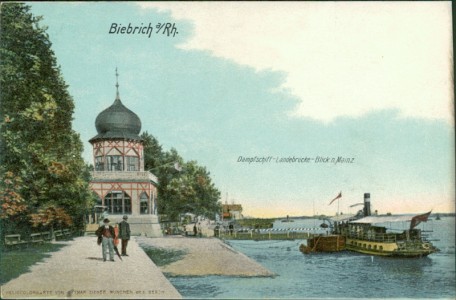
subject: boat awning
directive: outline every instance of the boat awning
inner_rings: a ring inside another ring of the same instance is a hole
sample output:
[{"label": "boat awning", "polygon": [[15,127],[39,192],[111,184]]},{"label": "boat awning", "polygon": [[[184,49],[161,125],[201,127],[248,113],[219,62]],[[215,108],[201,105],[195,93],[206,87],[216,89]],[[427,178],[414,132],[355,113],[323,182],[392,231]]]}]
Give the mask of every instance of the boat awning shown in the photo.
[{"label": "boat awning", "polygon": [[356,220],[349,222],[352,223],[375,224],[376,223],[397,222],[403,222],[410,221],[416,216],[414,215],[400,215],[394,216],[390,215],[392,216],[370,216],[366,217]]},{"label": "boat awning", "polygon": [[349,220],[355,218],[355,215],[353,214],[345,214],[341,215],[338,215],[330,218],[331,221],[336,222],[340,222]]}]

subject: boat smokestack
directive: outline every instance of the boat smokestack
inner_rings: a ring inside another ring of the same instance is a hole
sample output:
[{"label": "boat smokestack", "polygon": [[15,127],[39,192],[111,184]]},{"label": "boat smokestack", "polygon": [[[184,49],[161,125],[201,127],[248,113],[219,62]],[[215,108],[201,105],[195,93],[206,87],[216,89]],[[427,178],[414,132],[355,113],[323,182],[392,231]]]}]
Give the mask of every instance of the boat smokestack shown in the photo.
[{"label": "boat smokestack", "polygon": [[371,215],[370,198],[370,193],[364,193],[364,216],[369,216]]}]

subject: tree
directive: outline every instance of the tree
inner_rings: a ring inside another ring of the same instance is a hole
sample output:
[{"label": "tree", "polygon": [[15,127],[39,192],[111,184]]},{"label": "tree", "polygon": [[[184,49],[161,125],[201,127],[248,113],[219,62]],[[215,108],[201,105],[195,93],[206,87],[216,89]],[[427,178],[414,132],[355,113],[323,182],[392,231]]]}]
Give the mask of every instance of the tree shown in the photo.
[{"label": "tree", "polygon": [[212,218],[216,212],[220,212],[221,208],[219,201],[220,197],[220,193],[211,181],[210,174],[205,168],[198,165],[196,161],[190,161],[184,164],[181,177],[170,182],[170,187],[175,190],[175,194],[179,195],[177,198],[177,204],[178,210],[182,213],[190,212],[196,215]]},{"label": "tree", "polygon": [[0,202],[1,208],[0,212],[1,228],[2,232],[14,231],[19,228],[24,224],[27,224],[27,218],[26,213],[28,209],[24,199],[22,197],[17,191],[21,189],[22,183],[20,177],[16,176],[11,172],[5,172],[0,175]]},{"label": "tree", "polygon": [[74,110],[74,104],[60,71],[45,28],[39,25],[41,18],[31,15],[29,6],[18,3],[3,3],[1,10],[0,52],[1,56],[0,69],[0,83],[2,87],[0,97],[0,149],[1,153],[0,162],[2,174],[13,174],[19,179],[13,190],[26,202],[28,213],[35,217],[43,207],[53,207],[59,211],[62,210],[72,218],[76,226],[82,226],[82,216],[91,198],[88,186],[88,170],[82,158],[82,143],[79,136],[72,128],[72,117]]},{"label": "tree", "polygon": [[54,230],[56,227],[69,226],[73,225],[73,221],[70,215],[63,208],[52,205],[47,205],[49,206],[38,209],[37,213],[30,214],[31,222],[33,227],[50,227],[51,236],[54,238]]},{"label": "tree", "polygon": [[[198,166],[196,161],[185,162],[174,147],[165,153],[157,139],[147,132],[141,134],[144,144],[145,170],[149,170],[157,176],[159,181],[158,192],[158,208],[159,214],[166,215],[168,220],[177,221],[180,215],[188,212],[201,216],[212,217],[221,210],[221,206],[219,202],[220,197],[220,193],[212,182],[209,173],[205,167]],[[173,168],[173,164],[177,162],[183,169],[179,172]]]},{"label": "tree", "polygon": [[162,165],[163,165],[163,156],[164,154],[162,148],[157,139],[150,134],[145,130],[140,136],[143,141],[144,153],[144,166],[145,170],[149,170],[154,169]]},{"label": "tree", "polygon": [[27,207],[24,200],[19,193],[15,192],[20,188],[21,182],[21,178],[17,177],[11,172],[4,173],[0,182],[1,188],[1,193],[0,198],[1,204],[0,219],[8,219],[10,220],[16,216],[27,210]]}]

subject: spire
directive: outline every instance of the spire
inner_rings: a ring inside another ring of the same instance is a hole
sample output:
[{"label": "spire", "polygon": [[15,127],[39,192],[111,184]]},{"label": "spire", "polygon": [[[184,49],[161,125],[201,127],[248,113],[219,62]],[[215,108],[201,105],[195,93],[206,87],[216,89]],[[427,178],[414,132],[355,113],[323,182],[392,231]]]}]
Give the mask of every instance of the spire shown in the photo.
[{"label": "spire", "polygon": [[119,75],[117,71],[117,66],[116,69],[116,75],[115,73],[116,77],[116,100],[120,100],[119,91],[118,77]]}]

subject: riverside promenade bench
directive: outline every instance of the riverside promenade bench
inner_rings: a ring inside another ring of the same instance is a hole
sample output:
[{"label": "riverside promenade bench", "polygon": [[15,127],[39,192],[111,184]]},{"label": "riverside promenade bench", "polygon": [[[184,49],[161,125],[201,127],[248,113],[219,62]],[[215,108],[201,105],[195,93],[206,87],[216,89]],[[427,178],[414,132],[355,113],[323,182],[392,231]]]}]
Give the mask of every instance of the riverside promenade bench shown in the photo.
[{"label": "riverside promenade bench", "polygon": [[65,239],[70,239],[72,235],[71,231],[69,229],[66,229],[62,230],[63,235]]},{"label": "riverside promenade bench", "polygon": [[28,241],[22,240],[21,239],[21,235],[19,234],[12,234],[8,235],[5,235],[5,245],[8,246],[19,246],[24,244],[28,244]]},{"label": "riverside promenade bench", "polygon": [[60,239],[64,237],[62,230],[58,230],[54,231],[54,236],[56,240],[59,239]]},{"label": "riverside promenade bench", "polygon": [[44,241],[42,234],[43,233],[34,233],[30,235],[30,242],[33,243],[43,243]]},{"label": "riverside promenade bench", "polygon": [[66,240],[70,239],[72,234],[70,230],[69,229],[66,229],[62,230],[58,230],[54,231],[54,235],[56,240],[60,239],[64,239]]},{"label": "riverside promenade bench", "polygon": [[41,235],[43,240],[48,242],[51,241],[52,237],[51,239],[51,235],[49,231],[45,231],[47,232],[41,232]]}]

